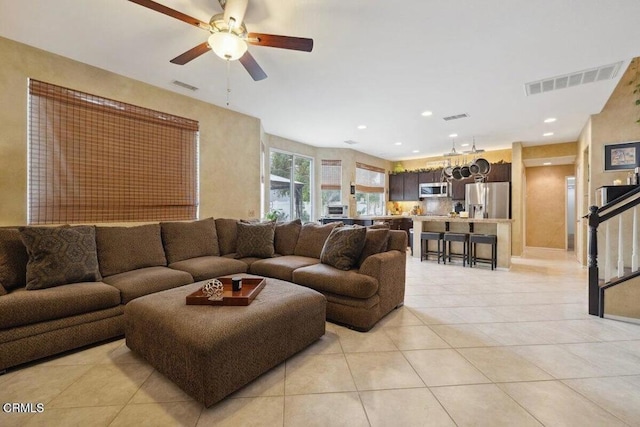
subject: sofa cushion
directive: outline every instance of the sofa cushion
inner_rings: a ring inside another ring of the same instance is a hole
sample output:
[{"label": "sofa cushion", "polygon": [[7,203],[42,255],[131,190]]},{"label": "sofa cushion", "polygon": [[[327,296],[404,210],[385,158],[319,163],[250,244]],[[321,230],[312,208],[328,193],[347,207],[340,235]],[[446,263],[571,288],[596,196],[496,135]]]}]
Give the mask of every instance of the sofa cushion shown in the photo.
[{"label": "sofa cushion", "polygon": [[325,292],[357,298],[368,298],[376,294],[379,284],[378,280],[370,276],[358,273],[355,269],[347,271],[341,270],[326,264],[319,263],[315,265],[304,267],[297,269],[293,272],[293,282],[300,285],[306,286],[321,292]]},{"label": "sofa cushion", "polygon": [[335,227],[342,226],[342,222],[334,222],[323,225],[312,223],[306,223],[301,228],[298,240],[294,251],[294,255],[316,258],[319,259],[325,242],[331,232]]},{"label": "sofa cushion", "polygon": [[350,270],[358,261],[365,243],[366,235],[366,228],[359,226],[351,227],[339,227],[332,230],[323,247],[320,258],[321,262],[342,270]]},{"label": "sofa cushion", "polygon": [[7,292],[5,288],[0,284],[0,296],[8,294],[7,293]]},{"label": "sofa cushion", "polygon": [[140,226],[128,227],[96,227],[96,238],[98,257],[101,273],[105,277],[141,268],[167,265],[164,249],[162,245],[161,230],[160,224],[149,224]]},{"label": "sofa cushion", "polygon": [[215,220],[216,226],[220,255],[226,255],[236,252],[237,232],[237,220],[235,219],[218,218]]},{"label": "sofa cushion", "polygon": [[253,262],[249,268],[249,273],[258,275],[275,278],[291,282],[293,277],[293,271],[299,268],[319,263],[319,259],[315,258],[305,257],[293,255],[288,255],[268,259],[264,259]]},{"label": "sofa cushion", "polygon": [[161,227],[162,239],[167,260],[169,264],[187,259],[205,256],[219,256],[218,240],[214,218],[208,218],[203,220],[188,222],[164,222],[160,223]]},{"label": "sofa cushion", "polygon": [[100,282],[85,282],[71,284],[35,291],[29,291],[24,288],[16,290],[0,298],[0,330],[63,318],[118,306],[120,302],[120,293],[116,288]]},{"label": "sofa cushion", "polygon": [[276,224],[274,240],[274,248],[276,253],[282,255],[293,255],[299,236],[302,225],[300,218],[295,220]]},{"label": "sofa cushion", "polygon": [[275,253],[274,248],[274,236],[276,223],[271,221],[259,223],[249,223],[237,222],[237,241],[236,258],[254,257],[265,258],[273,257]]},{"label": "sofa cushion", "polygon": [[358,267],[361,266],[365,259],[369,256],[385,251],[388,243],[390,231],[388,227],[386,228],[367,228],[365,243],[358,261]]},{"label": "sofa cushion", "polygon": [[16,228],[0,228],[0,285],[7,291],[25,286],[26,282],[26,270],[28,259],[28,254],[20,236],[20,231]]},{"label": "sofa cushion", "polygon": [[65,226],[63,227],[20,227],[20,235],[29,256],[26,273],[26,289],[31,290],[42,289],[72,283],[101,281],[96,251],[95,226],[83,226],[71,227]]},{"label": "sofa cushion", "polygon": [[193,282],[192,276],[186,272],[160,266],[142,268],[117,274],[104,278],[103,281],[116,288],[120,291],[121,297],[121,302],[125,304],[138,297],[165,290],[185,285]]},{"label": "sofa cushion", "polygon": [[221,276],[234,274],[245,273],[248,269],[248,265],[243,261],[226,257],[212,256],[205,256],[185,260],[170,264],[169,265],[170,268],[187,272],[192,276],[195,281],[205,280]]}]

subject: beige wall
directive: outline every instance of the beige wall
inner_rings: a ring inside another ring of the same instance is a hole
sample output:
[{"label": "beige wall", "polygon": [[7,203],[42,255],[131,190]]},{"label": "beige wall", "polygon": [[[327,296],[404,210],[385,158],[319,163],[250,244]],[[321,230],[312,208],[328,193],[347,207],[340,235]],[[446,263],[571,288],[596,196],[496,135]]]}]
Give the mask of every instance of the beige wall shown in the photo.
[{"label": "beige wall", "polygon": [[[474,156],[470,155],[462,155],[460,156],[451,158],[451,157],[438,156],[407,160],[397,162],[393,162],[392,167],[394,171],[412,171],[429,168],[442,167],[444,163],[450,160],[454,163],[459,162],[462,164],[472,161]],[[478,156],[486,159],[492,163],[503,161],[508,163],[512,161],[512,149],[504,149],[500,150],[489,151],[479,154]],[[449,151],[452,147],[448,147],[442,151],[444,152]],[[457,146],[457,151],[461,153],[461,148]]]},{"label": "beige wall", "polygon": [[525,234],[527,247],[536,247],[560,249],[566,249],[566,177],[575,175],[575,165],[562,165],[560,166],[552,166],[530,167],[526,168],[526,195]]},{"label": "beige wall", "polygon": [[27,79],[31,78],[196,120],[200,122],[200,217],[249,217],[260,213],[259,170],[260,163],[259,146],[261,129],[259,119],[237,113],[59,56],[2,38],[0,38],[0,86],[3,90],[0,102],[0,225],[26,224],[27,218],[26,206],[27,178]]}]

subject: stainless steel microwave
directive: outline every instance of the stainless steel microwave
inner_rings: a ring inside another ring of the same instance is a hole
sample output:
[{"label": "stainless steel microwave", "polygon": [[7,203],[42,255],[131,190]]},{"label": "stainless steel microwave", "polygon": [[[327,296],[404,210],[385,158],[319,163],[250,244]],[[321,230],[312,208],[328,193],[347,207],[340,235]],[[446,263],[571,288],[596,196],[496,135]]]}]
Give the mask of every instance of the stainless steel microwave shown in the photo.
[{"label": "stainless steel microwave", "polygon": [[449,197],[449,184],[445,182],[441,182],[439,183],[423,183],[419,184],[419,198],[442,197]]}]

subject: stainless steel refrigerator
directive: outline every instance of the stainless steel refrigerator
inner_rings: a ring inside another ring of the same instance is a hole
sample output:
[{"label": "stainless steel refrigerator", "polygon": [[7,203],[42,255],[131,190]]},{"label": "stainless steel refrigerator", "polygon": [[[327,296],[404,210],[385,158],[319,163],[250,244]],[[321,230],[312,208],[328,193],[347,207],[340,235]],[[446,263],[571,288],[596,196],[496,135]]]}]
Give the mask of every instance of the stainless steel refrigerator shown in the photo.
[{"label": "stainless steel refrigerator", "polygon": [[465,189],[465,198],[466,210],[469,214],[469,218],[510,218],[510,182],[494,182],[492,183],[478,183],[466,184]]}]

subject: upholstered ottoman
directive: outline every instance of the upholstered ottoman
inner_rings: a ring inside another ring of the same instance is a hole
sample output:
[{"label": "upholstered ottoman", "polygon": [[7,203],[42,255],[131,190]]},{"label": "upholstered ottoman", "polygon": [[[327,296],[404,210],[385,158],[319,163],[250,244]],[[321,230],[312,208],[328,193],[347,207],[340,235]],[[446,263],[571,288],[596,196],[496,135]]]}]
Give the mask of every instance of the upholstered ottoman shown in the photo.
[{"label": "upholstered ottoman", "polygon": [[186,296],[198,290],[203,282],[196,283],[134,299],[125,306],[125,333],[127,346],[142,356],[153,366],[194,398],[209,407],[309,345],[325,333],[326,298],[316,291],[281,280],[267,278],[265,286],[249,306],[226,306],[186,305]]}]

